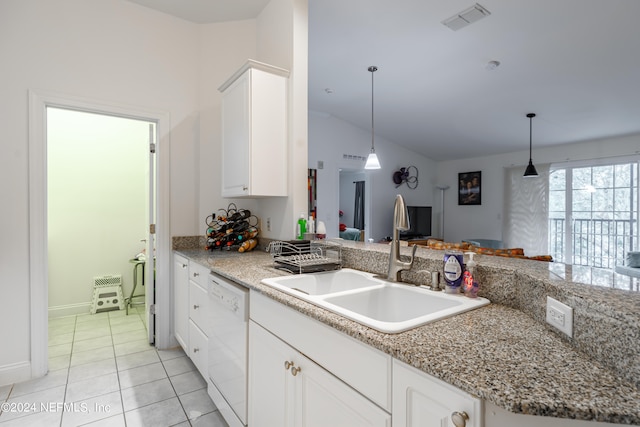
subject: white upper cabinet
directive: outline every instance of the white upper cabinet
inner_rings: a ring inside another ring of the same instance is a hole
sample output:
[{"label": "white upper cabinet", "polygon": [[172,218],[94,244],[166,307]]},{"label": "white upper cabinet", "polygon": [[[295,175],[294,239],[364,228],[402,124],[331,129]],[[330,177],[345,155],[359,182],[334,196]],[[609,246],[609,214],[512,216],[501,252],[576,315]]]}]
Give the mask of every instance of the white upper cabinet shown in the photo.
[{"label": "white upper cabinet", "polygon": [[280,68],[250,60],[218,88],[222,95],[222,197],[256,197],[287,196],[288,135],[287,124],[287,87],[288,71]]}]

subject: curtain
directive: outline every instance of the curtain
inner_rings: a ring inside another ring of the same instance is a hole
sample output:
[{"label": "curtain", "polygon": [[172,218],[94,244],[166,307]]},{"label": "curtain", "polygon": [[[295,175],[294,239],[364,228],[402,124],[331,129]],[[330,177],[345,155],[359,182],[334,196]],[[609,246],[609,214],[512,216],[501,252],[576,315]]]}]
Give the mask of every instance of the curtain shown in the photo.
[{"label": "curtain", "polygon": [[355,186],[355,195],[354,218],[354,228],[361,230],[364,230],[365,224],[364,224],[365,190],[365,181],[358,181],[354,182]]},{"label": "curtain", "polygon": [[505,172],[505,182],[503,236],[505,248],[523,248],[526,256],[548,254],[548,220],[549,198],[549,164],[536,164],[536,168],[539,174],[538,178],[523,178],[525,167],[507,168]]}]

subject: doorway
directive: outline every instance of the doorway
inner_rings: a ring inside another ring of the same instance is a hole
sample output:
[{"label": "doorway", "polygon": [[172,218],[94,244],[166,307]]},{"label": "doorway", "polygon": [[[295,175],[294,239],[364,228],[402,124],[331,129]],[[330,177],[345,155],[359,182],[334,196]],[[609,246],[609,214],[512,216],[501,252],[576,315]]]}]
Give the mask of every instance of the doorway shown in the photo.
[{"label": "doorway", "polygon": [[341,226],[340,233],[340,237],[349,240],[360,240],[367,241],[370,237],[370,232],[369,228],[370,220],[370,199],[369,178],[367,173],[361,169],[351,169],[341,168],[339,171],[339,189],[338,196],[339,216],[340,214],[339,222]]},{"label": "doorway", "polygon": [[[146,262],[146,276],[156,279],[145,280],[147,286],[145,294],[154,295],[151,289],[155,283],[155,303],[146,311],[149,315],[156,307],[167,315],[157,318],[155,323],[156,347],[163,350],[172,346],[170,330],[170,270],[169,191],[169,117],[167,113],[150,110],[46,93],[29,91],[29,215],[30,237],[29,241],[31,311],[31,368],[32,378],[46,374],[48,367],[47,332],[49,305],[49,268],[56,259],[49,260],[47,240],[48,232],[48,216],[47,127],[48,109],[58,109],[124,119],[136,120],[154,124],[155,129],[148,131],[143,145],[147,145],[149,138],[155,141],[155,161],[149,161],[149,169],[140,166],[149,176],[149,182],[155,182],[155,187],[150,186],[145,198],[151,201],[146,213],[155,214],[155,239],[147,237],[148,245],[152,245],[155,240],[155,262]],[[82,234],[82,246],[76,247],[74,254],[87,251],[93,258],[98,256],[94,245],[99,233],[99,223],[92,232]],[[83,199],[83,195],[97,190],[88,185],[75,192],[75,198]],[[125,252],[125,262],[138,253]],[[93,152],[94,161],[100,161],[100,153]],[[137,245],[142,245],[140,236],[136,236]],[[118,165],[111,165],[117,174]],[[124,276],[129,278],[131,273],[125,271]],[[73,161],[71,154],[66,161]],[[147,253],[154,252],[148,248]]]},{"label": "doorway", "polygon": [[[155,123],[141,120],[47,106],[46,114],[47,132],[47,190],[49,309],[49,318],[106,311],[117,309],[129,309],[140,304],[145,305],[145,291],[153,277],[143,277],[148,252],[153,253],[153,247],[147,249],[149,222],[153,215],[149,201],[153,186],[149,157],[149,137],[155,136]],[[94,295],[95,281],[107,283],[98,293]],[[153,338],[153,325],[142,316],[149,329],[149,338]]]}]

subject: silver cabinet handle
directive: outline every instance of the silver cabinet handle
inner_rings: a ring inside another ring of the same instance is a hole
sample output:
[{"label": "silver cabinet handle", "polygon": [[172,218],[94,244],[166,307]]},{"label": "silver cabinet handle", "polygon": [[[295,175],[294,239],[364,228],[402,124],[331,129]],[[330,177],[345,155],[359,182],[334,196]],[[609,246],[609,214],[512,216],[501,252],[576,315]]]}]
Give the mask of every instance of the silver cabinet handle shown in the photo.
[{"label": "silver cabinet handle", "polygon": [[466,421],[470,420],[468,415],[465,411],[461,412],[455,412],[451,413],[451,419],[453,423],[456,427],[465,427],[466,425]]},{"label": "silver cabinet handle", "polygon": [[195,272],[193,273],[193,277],[198,277],[199,275],[199,273]]},{"label": "silver cabinet handle", "polygon": [[187,268],[188,265],[186,264],[182,264],[182,268],[185,269],[183,268]]},{"label": "silver cabinet handle", "polygon": [[193,309],[195,310],[199,308],[199,305],[193,305]]},{"label": "silver cabinet handle", "polygon": [[195,353],[197,353],[199,350],[199,348],[194,348],[193,351]]}]

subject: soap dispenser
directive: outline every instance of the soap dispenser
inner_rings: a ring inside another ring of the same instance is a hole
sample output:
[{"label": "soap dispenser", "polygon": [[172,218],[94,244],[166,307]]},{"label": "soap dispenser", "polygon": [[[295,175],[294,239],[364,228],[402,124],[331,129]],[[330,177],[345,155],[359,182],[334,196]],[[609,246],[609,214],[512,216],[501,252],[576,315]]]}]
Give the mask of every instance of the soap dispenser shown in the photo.
[{"label": "soap dispenser", "polygon": [[300,216],[299,220],[297,222],[297,239],[302,240],[304,237],[305,232],[306,234],[306,222],[307,224],[305,217],[306,217],[304,213],[301,213]]},{"label": "soap dispenser", "polygon": [[476,298],[479,287],[478,283],[474,277],[475,271],[477,264],[474,259],[475,253],[473,252],[466,252],[465,254],[470,258],[466,264],[466,270],[463,275],[463,287],[464,295],[470,298]]}]

